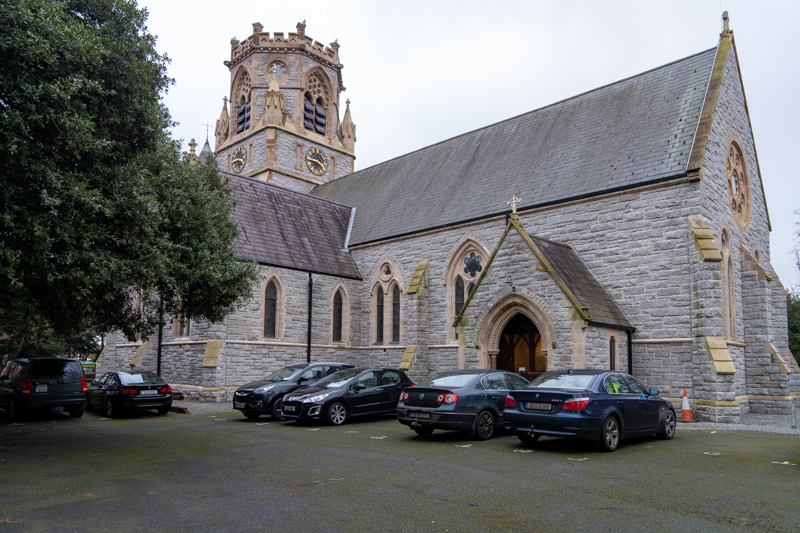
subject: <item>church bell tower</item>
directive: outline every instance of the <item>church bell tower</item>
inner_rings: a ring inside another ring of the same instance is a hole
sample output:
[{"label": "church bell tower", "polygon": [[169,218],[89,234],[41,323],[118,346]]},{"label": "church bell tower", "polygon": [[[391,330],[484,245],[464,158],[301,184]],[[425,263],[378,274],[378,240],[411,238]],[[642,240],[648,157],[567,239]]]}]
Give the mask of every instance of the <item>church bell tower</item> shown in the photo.
[{"label": "church bell tower", "polygon": [[347,175],[353,171],[355,132],[347,100],[343,121],[340,122],[340,93],[345,90],[342,80],[342,65],[339,60],[339,43],[335,41],[326,46],[305,34],[306,23],[297,23],[297,31],[288,34],[263,32],[261,23],[253,23],[253,34],[242,41],[231,40],[231,59],[224,62],[230,71],[230,95],[223,98],[223,107],[215,129],[217,167],[226,171],[255,178],[297,191],[306,192],[316,185]]}]

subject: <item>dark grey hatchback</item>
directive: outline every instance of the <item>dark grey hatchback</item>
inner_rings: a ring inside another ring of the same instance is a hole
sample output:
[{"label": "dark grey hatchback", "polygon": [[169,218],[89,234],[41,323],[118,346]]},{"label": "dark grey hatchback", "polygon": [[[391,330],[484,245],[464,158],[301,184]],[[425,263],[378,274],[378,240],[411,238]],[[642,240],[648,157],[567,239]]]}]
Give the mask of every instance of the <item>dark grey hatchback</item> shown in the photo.
[{"label": "dark grey hatchback", "polygon": [[424,436],[432,434],[435,429],[466,431],[482,440],[490,439],[503,424],[503,410],[506,398],[511,390],[523,388],[528,385],[528,381],[516,374],[495,370],[461,370],[435,374],[414,387],[405,388],[397,405],[398,420],[403,424],[411,427],[417,433]]},{"label": "dark grey hatchback", "polygon": [[261,380],[248,383],[237,388],[234,394],[233,403],[233,408],[240,411],[250,419],[257,419],[263,414],[270,414],[275,420],[284,420],[281,409],[285,395],[303,387],[311,386],[321,379],[338,371],[353,366],[342,363],[327,363],[321,362],[312,364],[304,363],[294,364],[283,368]]}]

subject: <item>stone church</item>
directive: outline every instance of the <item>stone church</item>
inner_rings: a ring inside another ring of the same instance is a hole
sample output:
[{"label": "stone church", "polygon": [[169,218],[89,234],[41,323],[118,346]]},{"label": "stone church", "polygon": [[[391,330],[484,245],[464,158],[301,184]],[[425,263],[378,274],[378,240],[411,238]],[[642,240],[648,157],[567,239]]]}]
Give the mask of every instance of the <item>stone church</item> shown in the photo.
[{"label": "stone church", "polygon": [[[215,162],[230,178],[236,197],[240,255],[260,264],[262,275],[248,304],[217,324],[177,320],[164,331],[162,376],[183,393],[223,402],[238,385],[261,377],[285,365],[309,360],[400,367],[417,381],[434,372],[460,368],[500,368],[532,377],[547,370],[573,368],[625,370],[676,403],[686,388],[699,419],[735,422],[742,413],[787,413],[800,388],[799,368],[788,348],[786,292],[770,263],[770,222],[734,39],[726,21],[717,46],[640,74],[354,172],[356,130],[344,89],[338,42],[325,45],[311,38],[301,22],[295,32],[270,34],[254,23],[252,37],[231,41],[230,86],[216,128]],[[131,342],[115,336],[99,359],[99,371],[155,368],[155,341]]]}]

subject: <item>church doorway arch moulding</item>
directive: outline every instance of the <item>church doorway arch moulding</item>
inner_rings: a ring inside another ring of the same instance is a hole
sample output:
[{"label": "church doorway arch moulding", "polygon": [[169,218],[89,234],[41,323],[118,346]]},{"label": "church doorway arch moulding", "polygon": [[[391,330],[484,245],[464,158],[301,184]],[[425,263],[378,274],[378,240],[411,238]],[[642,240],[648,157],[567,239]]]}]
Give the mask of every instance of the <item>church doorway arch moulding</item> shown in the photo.
[{"label": "church doorway arch moulding", "polygon": [[542,338],[542,350],[546,358],[546,369],[550,371],[553,367],[552,359],[555,346],[555,336],[553,328],[547,314],[534,302],[528,298],[518,293],[513,293],[496,303],[486,317],[480,327],[477,338],[479,362],[481,368],[496,368],[497,357],[500,352],[501,337],[506,326],[516,315],[522,314],[533,322]]}]

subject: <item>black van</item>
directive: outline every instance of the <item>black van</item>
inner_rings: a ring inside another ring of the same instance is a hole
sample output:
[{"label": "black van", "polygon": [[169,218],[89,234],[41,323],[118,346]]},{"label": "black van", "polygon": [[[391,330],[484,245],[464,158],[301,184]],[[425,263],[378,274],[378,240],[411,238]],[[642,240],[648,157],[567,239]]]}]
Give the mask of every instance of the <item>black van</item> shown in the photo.
[{"label": "black van", "polygon": [[38,358],[36,359],[18,359],[8,362],[0,375],[0,409],[4,410],[9,421],[15,421],[22,412],[39,409],[60,412],[67,411],[71,417],[79,417],[83,415],[86,398],[87,383],[79,360],[60,358]]}]

